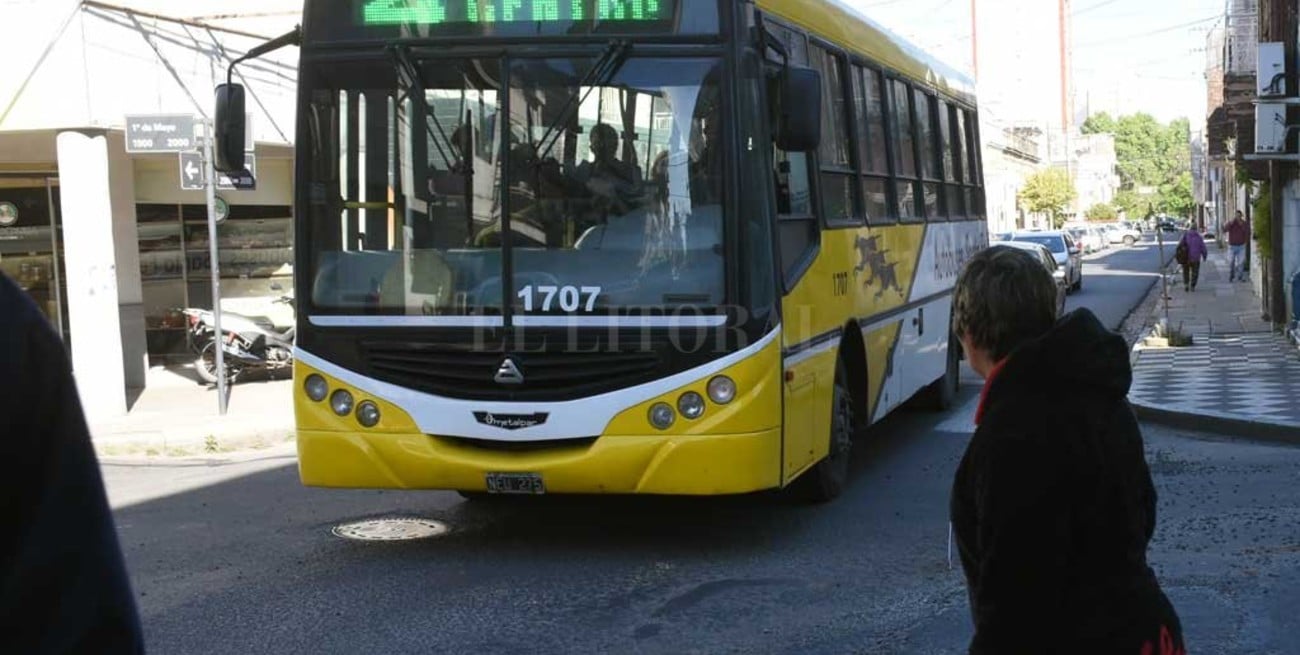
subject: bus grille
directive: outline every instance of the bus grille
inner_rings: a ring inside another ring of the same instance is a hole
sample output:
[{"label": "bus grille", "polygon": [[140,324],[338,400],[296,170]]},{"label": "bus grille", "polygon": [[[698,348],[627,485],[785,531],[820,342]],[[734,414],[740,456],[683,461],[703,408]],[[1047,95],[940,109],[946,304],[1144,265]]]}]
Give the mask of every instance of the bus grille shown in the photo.
[{"label": "bus grille", "polygon": [[[502,350],[484,352],[437,344],[389,343],[364,343],[371,376],[385,382],[445,397],[472,400],[528,400],[543,401],[575,399],[612,391],[652,380],[660,370],[660,357],[654,351],[620,352],[527,352],[519,354]],[[514,361],[524,380],[519,384],[503,384],[496,381],[496,375],[507,357]]]}]

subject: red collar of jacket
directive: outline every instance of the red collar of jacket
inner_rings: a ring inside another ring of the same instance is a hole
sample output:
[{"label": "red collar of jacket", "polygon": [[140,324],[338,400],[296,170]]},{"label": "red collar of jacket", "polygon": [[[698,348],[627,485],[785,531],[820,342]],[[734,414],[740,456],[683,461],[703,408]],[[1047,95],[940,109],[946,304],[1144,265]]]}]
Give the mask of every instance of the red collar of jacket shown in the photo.
[{"label": "red collar of jacket", "polygon": [[974,420],[976,426],[981,425],[986,407],[988,394],[994,380],[999,375],[1009,358],[1005,358],[996,363],[987,376],[982,389],[979,402]]}]

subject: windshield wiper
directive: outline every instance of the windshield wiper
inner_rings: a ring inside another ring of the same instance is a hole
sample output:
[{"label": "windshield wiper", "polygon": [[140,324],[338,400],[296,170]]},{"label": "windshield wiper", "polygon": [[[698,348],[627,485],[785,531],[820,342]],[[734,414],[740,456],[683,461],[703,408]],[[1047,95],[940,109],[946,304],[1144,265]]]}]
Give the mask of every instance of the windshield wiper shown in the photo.
[{"label": "windshield wiper", "polygon": [[570,119],[572,114],[577,111],[595,89],[608,83],[619,70],[626,61],[631,50],[631,42],[624,40],[611,40],[604,51],[578,83],[578,90],[587,87],[586,93],[576,93],[569,96],[555,120],[546,130],[537,144],[536,163],[544,160],[559,139],[559,131]]},{"label": "windshield wiper", "polygon": [[[448,162],[458,161],[450,154],[455,152],[454,144],[439,121],[435,113],[431,111],[426,98],[425,88],[416,66],[410,57],[409,46],[393,44],[388,47],[400,82],[404,88],[414,93],[408,94],[418,98],[425,116],[432,121],[432,126],[425,120],[425,129],[442,159]],[[470,167],[463,167],[462,174],[468,175]]]}]

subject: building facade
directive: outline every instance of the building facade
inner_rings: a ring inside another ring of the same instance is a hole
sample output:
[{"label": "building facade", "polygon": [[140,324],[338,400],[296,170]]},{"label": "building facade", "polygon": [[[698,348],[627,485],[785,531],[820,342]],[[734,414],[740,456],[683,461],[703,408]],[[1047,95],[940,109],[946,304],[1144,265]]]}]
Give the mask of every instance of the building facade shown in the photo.
[{"label": "building facade", "polygon": [[[93,420],[125,413],[129,389],[143,387],[148,364],[187,350],[182,307],[212,307],[211,270],[205,194],[200,190],[183,190],[179,154],[128,154],[124,130],[127,115],[185,114],[201,121],[211,113],[213,87],[224,78],[229,60],[296,24],[301,6],[288,10],[280,0],[241,3],[206,0],[185,3],[184,16],[158,15],[177,3],[133,2],[128,6],[94,2],[19,1],[0,4],[0,23],[9,27],[4,67],[0,67],[0,268],[26,289],[67,341],[86,413]],[[222,308],[254,312],[287,288],[292,274],[292,152],[297,53],[289,52],[244,66],[238,79],[249,87],[257,190],[218,192],[231,211],[218,230]]]},{"label": "building facade", "polygon": [[1040,131],[1034,128],[1018,128],[1000,124],[990,112],[985,112],[981,119],[981,131],[984,141],[982,150],[987,213],[990,233],[997,233],[1046,226],[1046,217],[1024,211],[1019,201],[1019,195],[1029,177],[1045,167],[1040,155],[1039,137]]},{"label": "building facade", "polygon": [[1071,159],[1069,168],[1073,175],[1077,193],[1075,204],[1076,213],[1081,216],[1094,205],[1111,205],[1119,188],[1118,161],[1115,144],[1115,137],[1111,134],[1080,134],[1075,137],[1070,151]]}]

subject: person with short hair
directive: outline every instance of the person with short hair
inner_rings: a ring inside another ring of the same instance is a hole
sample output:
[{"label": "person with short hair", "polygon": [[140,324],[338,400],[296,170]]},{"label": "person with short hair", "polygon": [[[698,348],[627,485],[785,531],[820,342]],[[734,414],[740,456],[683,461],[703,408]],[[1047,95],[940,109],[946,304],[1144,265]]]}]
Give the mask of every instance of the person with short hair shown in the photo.
[{"label": "person with short hair", "polygon": [[1056,288],[1050,275],[1029,252],[995,245],[973,256],[959,277],[953,299],[953,329],[972,368],[986,380],[975,417],[977,428],[955,473],[950,506],[955,541],[966,578],[974,628],[970,654],[1013,653],[1185,653],[1179,618],[1147,563],[1146,550],[1156,523],[1156,493],[1145,458],[1140,427],[1126,399],[1132,378],[1126,343],[1085,308],[1056,319]]},{"label": "person with short hair", "polygon": [[1245,252],[1249,237],[1248,223],[1244,220],[1243,212],[1237,211],[1233,219],[1225,225],[1231,257],[1230,261],[1229,282],[1239,280],[1244,281],[1248,279],[1245,267]]},{"label": "person with short hair", "polygon": [[84,653],[129,654],[144,653],[142,631],[97,462],[63,343],[28,295],[0,273],[0,459],[10,464],[0,483],[0,653]]},{"label": "person with short hair", "polygon": [[1176,249],[1176,258],[1182,269],[1185,292],[1195,292],[1198,283],[1201,263],[1208,258],[1208,249],[1202,236],[1194,225],[1189,225],[1180,240]]}]

